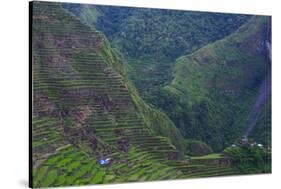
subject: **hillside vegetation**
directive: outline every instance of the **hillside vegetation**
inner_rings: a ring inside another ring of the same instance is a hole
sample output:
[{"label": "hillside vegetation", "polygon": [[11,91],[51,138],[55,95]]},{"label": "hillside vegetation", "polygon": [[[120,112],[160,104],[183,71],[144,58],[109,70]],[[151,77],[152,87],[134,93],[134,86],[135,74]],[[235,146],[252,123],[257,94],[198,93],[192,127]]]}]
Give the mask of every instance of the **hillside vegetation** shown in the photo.
[{"label": "hillside vegetation", "polygon": [[[32,123],[31,127],[32,145],[31,149],[32,156],[31,187],[45,187],[161,180],[192,178],[253,173],[261,173],[270,172],[270,148],[259,148],[247,149],[244,145],[223,150],[241,137],[246,126],[254,106],[261,95],[263,81],[267,78],[271,78],[271,64],[268,46],[271,42],[271,21],[269,17],[175,11],[167,10],[141,9],[43,2],[37,1],[32,3],[32,55],[31,59],[32,75]],[[249,137],[266,145],[271,145],[271,95],[265,95],[259,108],[258,115],[254,114],[255,126],[251,131]]]},{"label": "hillside vegetation", "polygon": [[[128,75],[130,79],[134,84],[144,100],[149,103],[154,103],[151,95],[158,92],[163,85],[171,79],[171,70],[173,67],[175,59],[185,54],[191,53],[203,46],[229,35],[247,21],[251,17],[246,15],[226,14],[172,10],[150,9],[125,7],[85,5],[73,4],[67,4],[63,7],[73,13],[83,21],[89,25],[94,27],[105,34],[113,46],[119,50],[124,56],[128,64]],[[85,19],[85,14],[87,18],[93,19]],[[97,15],[92,18],[91,15]]]},{"label": "hillside vegetation", "polygon": [[[138,100],[133,101],[127,85],[126,76],[122,62],[102,34],[83,24],[76,18],[64,11],[59,4],[36,2],[33,8],[33,55],[32,59],[33,75],[33,119],[32,126],[33,187],[92,184],[144,180],[149,180],[169,178],[176,178],[182,175],[176,168],[168,165],[165,161],[169,161],[171,157],[178,158],[178,151],[171,143],[169,139],[152,133],[152,128],[146,125],[145,119],[154,123],[158,116],[150,118],[143,117],[136,108]],[[112,158],[111,167],[101,166],[98,162],[103,157]],[[167,127],[174,127],[167,117],[161,117],[161,123],[167,122]],[[154,168],[158,171],[143,174],[143,173]],[[150,108],[151,113],[155,112]],[[134,98],[138,98],[137,93]],[[180,141],[180,136],[176,138]]]},{"label": "hillside vegetation", "polygon": [[[265,37],[270,44],[270,21],[266,21],[266,26],[259,20],[271,18],[259,16],[253,19],[251,15],[228,14],[200,12],[134,8],[127,7],[93,6],[72,4],[63,6],[87,24],[105,33],[111,43],[123,54],[127,64],[128,77],[136,87],[140,95],[146,103],[151,104],[165,112],[172,121],[181,131],[185,138],[189,139],[188,146],[189,150],[195,146],[207,146],[202,141],[208,143],[215,151],[219,151],[235,142],[241,135],[247,124],[247,120],[258,94],[258,90],[262,80],[270,69],[267,63],[261,65],[261,62],[269,62],[266,49]],[[271,100],[268,104],[268,111],[263,110],[258,117],[257,124],[250,136],[265,144],[270,144],[271,138],[271,121]],[[178,66],[179,62],[208,62],[208,66],[192,64],[186,64],[187,69],[183,66]],[[88,20],[84,19],[86,15],[96,15]],[[251,52],[257,48],[261,48],[259,52]],[[193,58],[179,57],[185,54]],[[210,66],[210,61],[217,62]],[[261,134],[265,137],[257,137]],[[262,44],[257,43],[260,39]]]},{"label": "hillside vegetation", "polygon": [[[188,157],[184,155],[186,142],[177,129],[165,114],[147,105],[139,96],[133,85],[126,78],[126,72],[122,60],[117,52],[113,50],[103,34],[86,25],[69,12],[62,10],[60,3],[34,2],[32,8],[33,12],[32,23],[32,66],[33,86],[32,139],[32,187],[43,187],[111,183],[175,179],[209,176],[239,174],[236,168],[230,165],[224,166],[219,163],[213,164],[200,165],[196,162],[190,162]],[[110,164],[104,165],[99,163],[102,158],[110,158]]]},{"label": "hillside vegetation", "polygon": [[[208,45],[189,55],[180,57],[177,61],[174,69],[172,82],[163,89],[163,97],[162,104],[158,104],[174,122],[186,137],[190,138],[194,137],[199,140],[201,140],[212,146],[214,150],[221,150],[234,142],[241,135],[243,130],[247,125],[247,119],[258,95],[259,89],[264,79],[270,74],[271,64],[266,46],[266,42],[270,42],[271,38],[270,17],[252,17],[249,21],[233,34],[223,39]],[[268,100],[268,105],[261,108],[266,108],[263,112],[259,119],[259,125],[267,125],[271,122],[268,121],[270,102]],[[271,140],[267,133],[267,140]],[[171,109],[176,110],[171,113]]]}]

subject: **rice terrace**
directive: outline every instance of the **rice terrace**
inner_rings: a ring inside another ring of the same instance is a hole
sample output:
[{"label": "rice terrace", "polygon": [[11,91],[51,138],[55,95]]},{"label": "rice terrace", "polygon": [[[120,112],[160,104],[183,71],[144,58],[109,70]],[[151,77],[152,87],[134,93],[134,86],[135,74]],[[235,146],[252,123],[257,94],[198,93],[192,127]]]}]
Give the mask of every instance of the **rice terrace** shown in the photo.
[{"label": "rice terrace", "polygon": [[30,3],[30,30],[31,40],[30,47],[31,55],[30,60],[32,96],[32,111],[30,129],[31,138],[30,145],[31,164],[30,171],[30,187],[46,187],[137,182],[267,173],[271,173],[271,17],[267,16],[141,8],[35,1]]}]

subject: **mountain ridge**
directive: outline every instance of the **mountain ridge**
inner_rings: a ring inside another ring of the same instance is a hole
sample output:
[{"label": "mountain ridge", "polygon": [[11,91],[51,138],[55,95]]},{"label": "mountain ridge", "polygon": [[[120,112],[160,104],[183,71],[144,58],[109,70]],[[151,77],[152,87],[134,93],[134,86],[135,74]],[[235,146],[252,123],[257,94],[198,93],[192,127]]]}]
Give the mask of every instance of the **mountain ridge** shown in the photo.
[{"label": "mountain ridge", "polygon": [[[31,58],[33,101],[31,130],[32,140],[31,150],[32,166],[31,175],[32,179],[31,187],[43,187],[130,182],[204,177],[240,174],[245,173],[236,165],[236,160],[224,153],[212,154],[212,149],[203,141],[209,138],[183,137],[182,127],[175,127],[175,122],[165,108],[161,109],[157,106],[148,104],[141,96],[139,91],[134,85],[127,74],[129,70],[122,54],[112,44],[103,33],[85,22],[95,23],[97,20],[88,19],[98,15],[89,12],[82,17],[84,21],[76,15],[64,9],[64,3],[36,2],[32,6],[32,54]],[[179,97],[174,94],[168,93],[157,96],[159,100],[165,100],[172,105],[168,110],[179,117],[180,107],[173,107],[174,103],[183,102],[186,97]],[[194,106],[192,111],[207,112],[213,109],[206,101],[198,106]],[[261,116],[257,121],[261,126],[268,117],[268,109],[269,103],[261,112]],[[204,119],[209,116],[195,114],[197,123],[204,124]],[[257,169],[252,172],[268,172],[268,170]],[[253,128],[262,133],[263,127]],[[258,79],[252,83],[257,83],[256,88],[261,81]],[[242,47],[248,48],[250,43]],[[218,131],[214,127],[214,135]],[[226,150],[230,155],[232,150]],[[257,75],[263,75],[263,71]],[[162,95],[168,95],[169,99]],[[205,131],[211,132],[204,127]],[[178,62],[180,66],[184,63]],[[244,56],[246,61],[248,56]],[[184,67],[181,71],[186,71]],[[255,99],[251,97],[253,103]]]},{"label": "mountain ridge", "polygon": [[[189,55],[181,57],[177,60],[176,66],[174,72],[174,78],[170,84],[165,87],[165,90],[170,92],[174,95],[182,97],[181,101],[185,101],[187,107],[191,107],[202,102],[202,107],[201,111],[205,111],[207,115],[211,116],[209,119],[212,119],[213,115],[224,114],[230,121],[234,112],[228,114],[220,113],[222,107],[226,113],[229,110],[238,111],[243,109],[241,104],[235,108],[235,107],[224,109],[222,105],[229,106],[231,101],[239,105],[239,98],[248,98],[247,101],[253,103],[258,86],[264,77],[271,68],[268,57],[266,47],[266,40],[270,40],[270,32],[267,32],[267,36],[263,36],[261,32],[266,29],[270,23],[270,18],[264,17],[253,17],[248,23],[242,26],[236,32],[225,38],[208,45]],[[214,113],[208,114],[208,108],[213,106],[212,110],[218,110]],[[245,122],[246,118],[244,117],[241,121]],[[210,125],[205,122],[201,124]],[[238,123],[240,127],[244,124]],[[244,103],[245,108],[248,103]],[[248,108],[244,114],[250,110]],[[232,138],[232,143],[236,138]],[[227,123],[226,119],[221,118],[226,122]],[[219,119],[215,122],[219,123]],[[239,136],[235,134],[237,138]]]}]

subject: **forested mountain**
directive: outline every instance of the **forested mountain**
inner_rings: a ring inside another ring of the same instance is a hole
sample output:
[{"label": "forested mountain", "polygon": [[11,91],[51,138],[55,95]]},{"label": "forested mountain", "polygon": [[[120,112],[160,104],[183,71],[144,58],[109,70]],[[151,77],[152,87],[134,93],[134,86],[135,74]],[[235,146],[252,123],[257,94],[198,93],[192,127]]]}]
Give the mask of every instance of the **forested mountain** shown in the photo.
[{"label": "forested mountain", "polygon": [[[185,168],[188,158],[183,155],[187,152],[185,140],[169,118],[162,112],[147,105],[139,96],[133,85],[128,81],[122,60],[118,54],[111,48],[109,43],[103,34],[84,24],[78,19],[61,8],[60,3],[34,2],[32,8],[33,12],[32,21],[32,85],[33,93],[32,122],[31,132],[32,136],[32,154],[31,187],[40,187],[73,185],[96,184],[114,182],[145,181],[154,180],[184,178],[192,176],[191,171],[187,175]],[[231,165],[224,167],[217,165],[218,171],[206,174],[202,176],[214,176],[219,174],[226,175],[240,173],[237,169]],[[100,162],[104,158],[110,159],[110,165],[103,166]],[[208,168],[208,164],[200,169],[204,174]]]},{"label": "forested mountain", "polygon": [[[241,134],[247,123],[247,118],[258,89],[259,82],[269,68],[256,64],[248,68],[254,77],[244,81],[243,77],[240,82],[248,85],[238,91],[239,83],[234,86],[228,86],[227,80],[234,80],[242,75],[237,72],[243,72],[244,67],[238,65],[241,61],[252,62],[257,60],[249,58],[239,59],[237,65],[225,66],[219,71],[214,71],[213,67],[203,66],[204,70],[191,70],[192,66],[188,66],[189,72],[185,73],[183,68],[178,65],[183,58],[178,58],[185,54],[190,55],[202,53],[207,60],[198,61],[208,61],[208,55],[212,58],[215,45],[209,45],[218,40],[226,41],[232,33],[236,33],[237,38],[246,39],[245,33],[250,31],[257,32],[259,24],[255,19],[248,15],[212,13],[178,11],[172,10],[146,9],[134,9],[127,7],[95,6],[77,6],[73,4],[65,7],[86,23],[104,32],[111,42],[124,56],[128,63],[128,74],[130,79],[135,85],[144,100],[162,110],[168,115],[186,138],[203,141],[210,145],[216,152],[232,144]],[[249,49],[236,48],[241,52],[232,52],[228,45],[224,49],[220,49],[221,53],[215,56],[221,57],[223,61],[234,56],[241,56],[245,54],[256,57]],[[251,38],[260,38],[267,34],[267,40],[270,41],[270,27],[267,32],[263,30],[256,34],[251,34]],[[182,83],[183,91],[174,90],[174,86],[180,72],[182,77],[178,77],[178,82]],[[83,18],[89,13],[96,15],[94,21],[90,22]],[[242,24],[248,25],[249,31],[241,32]],[[214,87],[209,83],[224,79]],[[227,40],[226,44],[234,45],[238,42]],[[261,140],[267,144],[271,139],[266,133],[267,141]],[[215,97],[210,97],[219,90],[220,94]],[[215,76],[209,76],[209,72],[217,72]],[[253,40],[248,42],[257,45]],[[235,67],[233,71],[228,67]],[[191,82],[185,83],[186,79]],[[221,93],[231,93],[226,95]],[[260,62],[265,60],[258,60]]]},{"label": "forested mountain", "polygon": [[[31,46],[32,88],[32,124],[31,128],[32,144],[32,187],[41,187],[162,180],[253,173],[266,173],[271,171],[269,152],[267,148],[245,145],[235,148],[225,148],[236,142],[246,133],[248,137],[270,147],[271,137],[271,88],[266,86],[271,86],[271,22],[270,17],[148,9],[139,9],[59,3],[37,2],[32,2],[32,42]],[[245,153],[248,159],[241,159]]]},{"label": "forested mountain", "polygon": [[[250,124],[251,119],[257,119],[260,125],[267,127],[270,125],[271,114],[270,107],[271,100],[270,95],[271,62],[270,57],[271,55],[267,45],[271,43],[271,20],[267,17],[253,17],[244,25],[231,35],[214,43],[208,45],[191,54],[178,58],[174,70],[172,82],[163,88],[162,95],[165,103],[159,104],[165,111],[178,127],[182,130],[184,135],[189,138],[196,137],[196,139],[204,141],[210,145],[216,150],[220,150],[228,146],[241,136],[245,128]],[[261,109],[262,114],[255,114],[256,118],[249,118],[253,108]],[[263,99],[263,103],[256,107],[255,103],[259,100],[260,93],[267,96]],[[270,135],[270,131],[264,130],[267,134],[266,141],[262,140],[265,144],[269,144],[271,140]],[[257,135],[256,139],[261,140]],[[262,85],[266,86],[261,89]],[[264,79],[266,83],[263,85]],[[171,109],[176,110],[171,112]],[[170,102],[166,103],[168,99]]]},{"label": "forested mountain", "polygon": [[[160,89],[158,87],[171,79],[171,70],[174,64],[175,59],[184,54],[190,53],[207,44],[227,36],[238,28],[251,17],[246,15],[225,14],[201,12],[184,11],[153,9],[106,6],[96,6],[68,4],[63,6],[79,17],[83,22],[96,28],[107,36],[112,45],[122,52],[128,64],[128,73],[129,77],[134,83],[141,95],[147,102],[152,103],[151,94]],[[95,15],[93,18],[91,15]]]},{"label": "forested mountain", "polygon": [[[248,20],[250,16],[244,15],[225,14],[201,12],[184,11],[172,10],[122,7],[108,6],[92,6],[86,5],[68,4],[63,6],[79,17],[86,23],[95,27],[106,35],[110,41],[122,51],[123,55],[133,58],[151,58],[161,60],[172,60],[186,53],[192,52],[202,46],[215,41],[228,35],[234,31],[240,26]],[[96,15],[90,22],[89,19],[85,19],[86,15]]]}]

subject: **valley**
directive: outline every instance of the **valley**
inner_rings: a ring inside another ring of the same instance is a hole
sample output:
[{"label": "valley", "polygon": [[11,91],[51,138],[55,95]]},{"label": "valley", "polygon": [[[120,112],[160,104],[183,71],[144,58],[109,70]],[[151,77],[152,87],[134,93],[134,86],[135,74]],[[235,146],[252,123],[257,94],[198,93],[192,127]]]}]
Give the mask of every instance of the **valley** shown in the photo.
[{"label": "valley", "polygon": [[[255,16],[145,9],[139,9],[44,2],[37,1],[32,3],[32,55],[31,59],[33,100],[31,133],[32,137],[32,187],[45,187],[116,183],[178,179],[247,174],[271,172],[271,56],[267,45],[271,42],[271,18],[264,16]],[[241,144],[240,140],[245,129],[249,141]],[[258,146],[255,141],[263,143],[263,147]],[[245,160],[243,154],[250,158]]]}]

